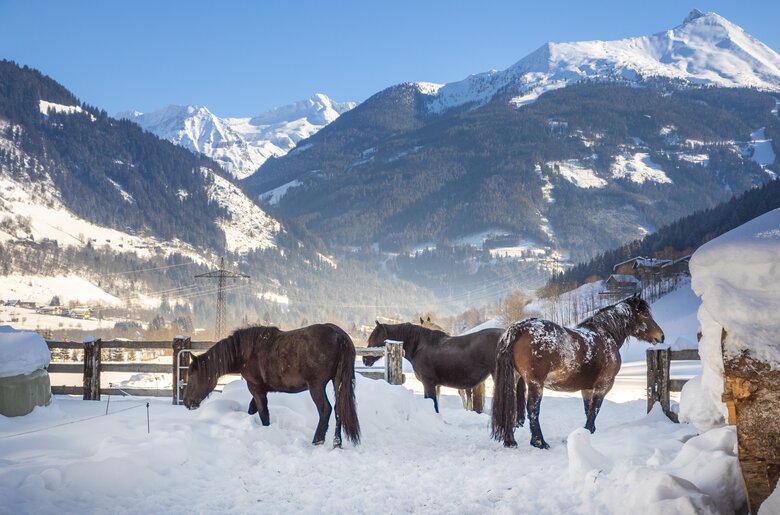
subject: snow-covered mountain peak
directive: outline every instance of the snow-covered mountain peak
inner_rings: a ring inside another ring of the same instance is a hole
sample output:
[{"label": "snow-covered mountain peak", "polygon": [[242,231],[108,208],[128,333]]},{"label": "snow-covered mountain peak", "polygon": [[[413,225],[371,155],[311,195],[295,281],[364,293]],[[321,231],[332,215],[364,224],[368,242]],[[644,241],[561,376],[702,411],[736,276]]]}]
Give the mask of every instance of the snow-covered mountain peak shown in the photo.
[{"label": "snow-covered mountain peak", "polygon": [[653,35],[610,41],[597,41],[547,43],[505,70],[473,75],[461,81],[447,84],[438,91],[429,106],[430,112],[442,112],[452,108],[472,108],[485,104],[502,91],[514,94],[513,104],[520,106],[533,101],[544,92],[565,86],[581,80],[638,82],[655,77],[667,78],[692,84],[711,85],[726,87],[753,87],[766,90],[780,90],[780,55],[747,33],[743,29],[715,13],[704,13],[694,9],[680,26]]},{"label": "snow-covered mountain peak", "polygon": [[317,93],[311,98],[276,108],[250,118],[221,118],[210,111],[207,107],[199,105],[171,105],[150,113],[131,111],[120,113],[116,117],[130,119],[158,136],[196,152],[202,153],[212,158],[238,179],[242,179],[252,174],[269,158],[284,155],[300,141],[309,137],[347,111],[355,107],[355,102],[336,102],[323,93]]},{"label": "snow-covered mountain peak", "polygon": [[705,15],[706,14],[698,9],[694,8],[683,21],[683,24],[687,23],[701,17]]}]

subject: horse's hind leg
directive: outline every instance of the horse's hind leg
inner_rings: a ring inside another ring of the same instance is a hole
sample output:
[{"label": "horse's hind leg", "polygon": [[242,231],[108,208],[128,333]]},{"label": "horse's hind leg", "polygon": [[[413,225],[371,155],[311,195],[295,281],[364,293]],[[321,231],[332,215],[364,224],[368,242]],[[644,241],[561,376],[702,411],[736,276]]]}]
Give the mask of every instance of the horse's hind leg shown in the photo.
[{"label": "horse's hind leg", "polygon": [[517,411],[517,418],[516,422],[515,427],[523,427],[525,420],[525,413],[526,409],[525,402],[525,397],[526,389],[525,382],[522,376],[518,376],[518,379],[516,385]]},{"label": "horse's hind leg", "polygon": [[424,394],[424,398],[429,398],[433,400],[435,412],[439,414],[438,402],[437,398],[438,388],[432,381],[423,380]]},{"label": "horse's hind leg", "polygon": [[528,389],[527,404],[531,435],[531,439],[530,444],[535,447],[542,449],[549,449],[549,445],[544,440],[539,421],[539,414],[543,391],[543,384],[532,381],[529,381],[527,385]]},{"label": "horse's hind leg", "polygon": [[482,413],[484,409],[484,405],[486,385],[484,381],[483,381],[471,389],[472,393],[472,410],[477,413]]},{"label": "horse's hind leg", "polygon": [[320,445],[324,444],[325,438],[332,409],[331,405],[327,397],[325,389],[325,384],[310,385],[309,388],[310,394],[319,412],[319,422],[312,443],[315,445]]},{"label": "horse's hind leg", "polygon": [[340,418],[338,414],[338,409],[334,409],[336,422],[335,427],[335,431],[333,443],[333,448],[342,448],[341,426],[341,422]]}]

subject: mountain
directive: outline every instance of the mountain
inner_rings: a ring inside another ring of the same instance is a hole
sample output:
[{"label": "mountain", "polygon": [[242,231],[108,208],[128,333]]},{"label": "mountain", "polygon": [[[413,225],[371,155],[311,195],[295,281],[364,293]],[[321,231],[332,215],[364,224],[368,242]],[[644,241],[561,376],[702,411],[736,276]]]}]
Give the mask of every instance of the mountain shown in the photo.
[{"label": "mountain", "polygon": [[149,113],[130,111],[117,114],[117,118],[131,120],[163,139],[210,157],[236,178],[242,179],[254,173],[267,159],[284,155],[300,141],[309,137],[347,111],[355,107],[355,102],[336,102],[323,94],[316,94],[312,98],[274,109],[250,118],[222,118],[212,113],[204,106],[171,106]]},{"label": "mountain", "polygon": [[[76,276],[91,283],[126,309],[121,316],[130,316],[135,309],[158,309],[165,314],[191,314],[196,324],[207,325],[213,318],[215,285],[194,277],[211,269],[219,256],[226,256],[226,265],[251,276],[251,280],[228,284],[228,316],[231,326],[258,321],[296,327],[306,321],[330,320],[361,325],[376,315],[378,304],[393,316],[409,318],[425,309],[436,309],[437,303],[429,291],[390,276],[349,255],[335,257],[322,241],[293,221],[281,221],[262,210],[219,165],[207,157],[158,138],[130,121],[111,118],[106,112],[83,103],[59,83],[37,71],[8,61],[0,61],[0,276],[29,295],[37,294],[29,277]],[[48,299],[58,294],[57,290],[47,292]],[[374,292],[382,291],[381,303]]]},{"label": "mountain", "polygon": [[[179,242],[193,254],[198,247],[201,251],[242,253],[275,246],[275,236],[281,229],[280,223],[269,216],[244,194],[241,189],[223,176],[224,172],[212,161],[160,140],[131,122],[112,119],[100,110],[83,104],[62,86],[34,71],[3,60],[0,65],[0,174],[2,209],[16,220],[24,219],[27,230],[22,232],[34,240],[46,238],[64,243],[81,245],[93,240],[129,249],[156,247],[156,240]],[[23,233],[4,232],[3,239],[20,237]]]},{"label": "mountain", "polygon": [[636,256],[668,257],[677,257],[690,254],[703,244],[751,220],[780,207],[780,181],[773,181],[763,186],[746,192],[712,208],[696,212],[661,228],[656,232],[645,237],[600,254],[590,261],[581,263],[562,273],[553,275],[547,286],[568,289],[584,283],[594,276],[605,278],[611,274],[613,265]]},{"label": "mountain", "polygon": [[[403,267],[393,256],[387,264],[414,274],[430,249],[469,246],[481,253],[474,270],[507,256],[520,258],[543,274],[567,261],[586,260],[600,252],[640,237],[695,210],[707,208],[777,177],[778,120],[775,93],[780,91],[780,56],[717,14],[693,12],[679,27],[651,36],[611,42],[551,43],[504,71],[477,75],[454,84],[405,83],[379,92],[279,158],[266,162],[259,172],[242,183],[272,213],[299,222],[323,239],[353,246],[376,244],[383,251],[405,254]],[[443,274],[431,282],[446,280]]]},{"label": "mountain", "polygon": [[461,81],[444,85],[424,85],[429,92],[428,111],[436,113],[463,107],[473,108],[487,103],[499,93],[510,95],[509,102],[518,107],[533,101],[542,93],[582,81],[620,81],[638,83],[657,77],[692,84],[725,87],[747,87],[777,91],[780,87],[780,55],[747,33],[743,29],[714,13],[704,13],[694,9],[678,27],[654,35],[611,41],[594,41],[567,43],[547,43],[506,70],[473,75]]}]

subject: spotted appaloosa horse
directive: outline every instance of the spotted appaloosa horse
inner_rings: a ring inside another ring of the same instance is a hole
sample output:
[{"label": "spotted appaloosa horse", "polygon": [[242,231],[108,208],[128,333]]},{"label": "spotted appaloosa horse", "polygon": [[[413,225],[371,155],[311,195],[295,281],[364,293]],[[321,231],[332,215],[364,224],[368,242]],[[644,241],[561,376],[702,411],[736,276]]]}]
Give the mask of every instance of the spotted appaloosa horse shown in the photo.
[{"label": "spotted appaloosa horse", "polygon": [[[523,401],[516,399],[515,379],[517,371],[527,385],[527,408],[531,432],[531,445],[540,448],[549,448],[543,437],[538,417],[544,387],[569,392],[581,390],[587,419],[585,426],[592,434],[595,430],[595,420],[605,396],[610,390],[621,365],[620,348],[628,336],[632,336],[651,343],[664,342],[664,333],[652,317],[649,304],[637,295],[602,309],[574,328],[567,328],[546,320],[532,318],[517,322],[508,328],[499,342],[492,413],[492,436],[508,447],[517,446],[514,436],[515,420],[524,420],[524,413],[517,414],[518,405],[522,411]],[[519,395],[524,394],[517,389]]]}]

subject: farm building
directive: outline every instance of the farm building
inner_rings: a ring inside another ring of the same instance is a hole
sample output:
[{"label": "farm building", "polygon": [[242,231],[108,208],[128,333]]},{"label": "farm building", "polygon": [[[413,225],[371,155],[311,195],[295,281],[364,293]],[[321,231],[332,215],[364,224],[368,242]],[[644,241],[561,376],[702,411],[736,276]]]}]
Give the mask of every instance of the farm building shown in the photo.
[{"label": "farm building", "polygon": [[639,279],[633,275],[615,274],[611,274],[604,284],[604,289],[600,294],[620,299],[632,295],[641,291],[641,283]]}]

